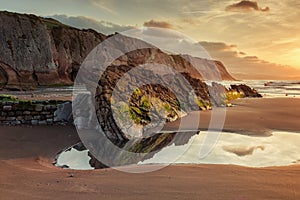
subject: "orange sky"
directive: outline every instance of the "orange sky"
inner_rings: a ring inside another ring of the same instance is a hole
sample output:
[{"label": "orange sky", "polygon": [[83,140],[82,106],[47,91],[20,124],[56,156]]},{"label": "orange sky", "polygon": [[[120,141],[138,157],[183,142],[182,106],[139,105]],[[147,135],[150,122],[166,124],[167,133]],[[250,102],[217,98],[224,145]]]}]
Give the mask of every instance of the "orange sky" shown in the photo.
[{"label": "orange sky", "polygon": [[270,78],[285,78],[300,77],[300,40],[299,36],[300,30],[300,0],[264,0],[250,1],[228,0],[207,0],[203,1],[195,0],[125,0],[54,0],[50,1],[42,0],[9,0],[0,0],[2,10],[30,13],[45,16],[53,16],[68,24],[82,28],[90,27],[107,34],[112,32],[125,30],[133,26],[151,26],[171,28],[181,32],[197,40],[210,52],[212,57],[223,61],[227,66],[230,72],[239,77],[247,76],[252,78],[269,75]]}]

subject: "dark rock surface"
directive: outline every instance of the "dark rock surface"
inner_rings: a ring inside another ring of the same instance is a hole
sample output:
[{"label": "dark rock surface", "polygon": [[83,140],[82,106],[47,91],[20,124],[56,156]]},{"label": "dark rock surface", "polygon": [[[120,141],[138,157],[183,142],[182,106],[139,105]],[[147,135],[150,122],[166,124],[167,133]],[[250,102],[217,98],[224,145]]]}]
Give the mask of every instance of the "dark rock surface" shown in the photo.
[{"label": "dark rock surface", "polygon": [[[7,125],[19,125],[23,124],[32,125],[49,125],[58,124],[62,125],[73,124],[72,120],[68,120],[73,117],[72,116],[71,106],[71,102],[67,101],[22,101],[16,100],[12,101],[0,100],[0,124]],[[59,118],[56,116],[58,114]]]},{"label": "dark rock surface", "polygon": [[75,75],[80,65],[88,53],[98,44],[106,38],[104,35],[91,30],[80,30],[66,26],[54,20],[41,18],[33,15],[29,15],[6,12],[0,12],[0,53],[0,85],[4,86],[9,89],[28,89],[33,88],[38,85],[72,84]]},{"label": "dark rock surface", "polygon": [[72,103],[70,102],[66,102],[62,104],[60,104],[57,106],[57,110],[54,113],[54,122],[56,122],[63,121],[71,124],[73,121],[72,107]]},{"label": "dark rock surface", "polygon": [[239,84],[241,85],[231,85],[231,91],[235,91],[241,94],[245,97],[259,98],[263,96],[262,95],[258,93],[255,89],[253,89],[250,87],[244,84]]}]

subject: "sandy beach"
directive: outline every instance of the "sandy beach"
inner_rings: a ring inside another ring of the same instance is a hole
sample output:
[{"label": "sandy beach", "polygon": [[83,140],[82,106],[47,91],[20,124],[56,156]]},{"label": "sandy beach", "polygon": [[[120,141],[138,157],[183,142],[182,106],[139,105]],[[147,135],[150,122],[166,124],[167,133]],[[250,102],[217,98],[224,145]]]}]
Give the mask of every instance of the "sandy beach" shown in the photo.
[{"label": "sandy beach", "polygon": [[[233,107],[227,107],[225,110],[226,114],[224,127],[222,131],[233,132],[242,134],[262,136],[266,135],[270,135],[270,132],[276,130],[281,131],[300,132],[300,125],[299,121],[300,117],[300,98],[270,98],[256,99],[246,98],[233,101]],[[200,130],[207,130],[211,119],[211,111],[203,111],[200,115],[200,120],[199,124]],[[176,120],[175,122],[169,123],[165,126],[165,130],[176,130],[181,122]],[[187,121],[192,121],[197,112],[192,112],[186,116]],[[182,128],[188,130],[190,126],[187,124],[182,126]]]},{"label": "sandy beach", "polygon": [[[32,127],[26,126],[7,127],[3,125],[0,132],[1,145],[0,158],[0,199],[22,199],[26,200],[43,199],[106,199],[110,200],[119,199],[204,199],[248,200],[257,199],[300,199],[300,165],[294,165],[283,167],[252,168],[228,165],[174,165],[155,172],[144,174],[127,174],[111,169],[87,171],[79,171],[57,168],[52,163],[56,154],[65,148],[79,141],[76,131],[73,127],[41,126]],[[234,102],[234,107],[228,108],[224,130],[234,132],[263,135],[273,130],[300,132],[300,99],[281,98],[283,99],[242,99]],[[201,113],[201,126],[204,130],[210,117],[210,111]],[[176,122],[168,125],[167,129],[176,128]],[[186,117],[193,117],[192,113]]]}]

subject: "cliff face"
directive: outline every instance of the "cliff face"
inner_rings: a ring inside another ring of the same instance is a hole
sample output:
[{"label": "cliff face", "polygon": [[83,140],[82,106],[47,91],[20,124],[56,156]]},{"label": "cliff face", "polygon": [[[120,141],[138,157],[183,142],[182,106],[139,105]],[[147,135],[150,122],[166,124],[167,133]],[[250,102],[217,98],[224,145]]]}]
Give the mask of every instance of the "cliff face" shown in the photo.
[{"label": "cliff face", "polygon": [[88,53],[99,43],[105,39],[105,36],[90,30],[80,30],[65,26],[54,20],[40,18],[33,15],[24,15],[6,12],[0,12],[0,44],[0,84],[12,89],[25,88],[31,88],[40,85],[71,84],[78,68]]},{"label": "cliff face", "polygon": [[[47,19],[31,15],[19,14],[7,12],[0,12],[0,53],[0,85],[10,89],[28,89],[40,85],[48,86],[62,84],[72,84],[79,67],[89,52],[102,41],[107,38],[105,35],[96,32],[92,30],[81,30],[64,25],[59,22],[52,19]],[[131,55],[126,64],[138,64],[140,61],[144,63],[145,58],[154,57],[153,61],[156,61],[173,67],[180,72],[188,73],[195,78],[202,78],[190,65],[187,61],[176,55],[169,55],[164,53],[159,50],[152,50],[136,54]],[[221,62],[194,58],[199,65],[207,65],[216,64],[224,80],[233,80]]]},{"label": "cliff face", "polygon": [[[187,55],[172,55],[165,53],[159,49],[155,48],[151,48],[147,49],[144,49],[128,53],[117,60],[116,64],[132,65],[136,66],[141,65],[147,63],[154,63],[161,64],[166,66],[170,66],[180,73],[184,73],[189,74],[193,78],[204,80],[217,80],[218,78],[224,80],[235,80],[229,73],[225,67],[220,61],[210,60],[194,57]],[[127,37],[126,44],[129,43],[128,40],[136,40],[134,39],[128,39]],[[131,42],[134,46],[133,42]]]},{"label": "cliff face", "polygon": [[21,82],[24,86],[34,84],[36,78],[37,78],[35,73],[44,72],[48,73],[50,77],[57,79],[59,77],[55,73],[55,67],[51,55],[50,37],[45,30],[46,28],[39,18],[33,16],[17,15],[5,12],[0,12],[0,25],[1,23],[0,36],[1,44],[0,49],[1,53],[0,56],[1,76],[5,80],[1,79],[2,84],[13,85],[19,85]]}]

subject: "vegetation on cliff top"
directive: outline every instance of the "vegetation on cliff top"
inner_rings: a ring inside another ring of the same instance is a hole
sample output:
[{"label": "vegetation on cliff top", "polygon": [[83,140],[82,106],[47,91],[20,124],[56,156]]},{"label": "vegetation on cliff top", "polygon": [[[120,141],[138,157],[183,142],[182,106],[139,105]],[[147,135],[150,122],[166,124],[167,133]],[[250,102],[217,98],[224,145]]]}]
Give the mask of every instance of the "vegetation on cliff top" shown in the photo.
[{"label": "vegetation on cliff top", "polygon": [[10,95],[0,94],[0,101],[17,101],[17,98],[13,96]]}]

